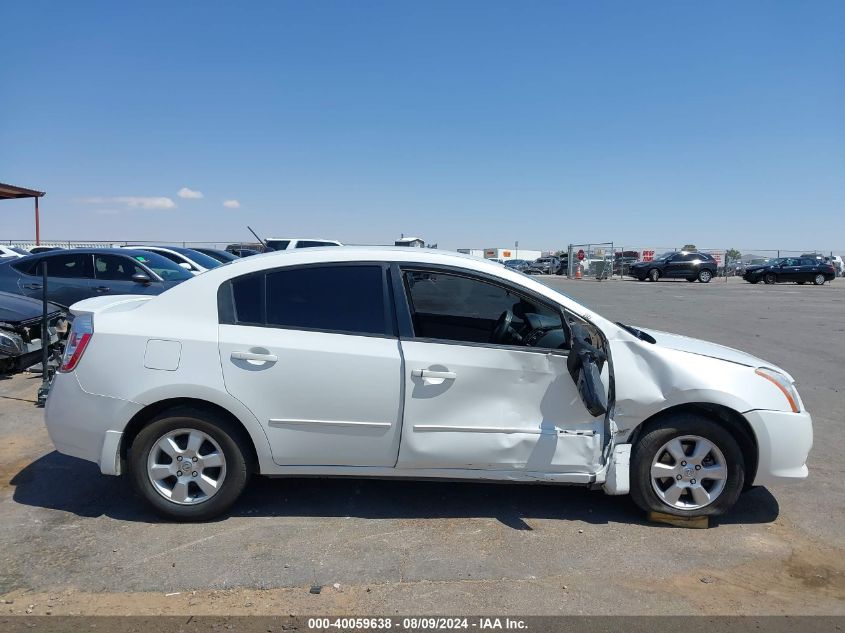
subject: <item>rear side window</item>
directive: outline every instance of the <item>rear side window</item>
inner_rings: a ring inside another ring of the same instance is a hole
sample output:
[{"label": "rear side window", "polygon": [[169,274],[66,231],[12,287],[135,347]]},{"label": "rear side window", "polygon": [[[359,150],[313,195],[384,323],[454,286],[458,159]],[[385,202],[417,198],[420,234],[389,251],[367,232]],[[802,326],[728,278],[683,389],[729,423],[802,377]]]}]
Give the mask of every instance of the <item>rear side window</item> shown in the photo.
[{"label": "rear side window", "polygon": [[238,278],[232,282],[232,293],[234,305],[234,319],[237,324],[253,324],[264,325],[264,274]]},{"label": "rear side window", "polygon": [[225,283],[221,288],[220,319],[225,323],[360,334],[390,334],[386,312],[383,269],[376,265],[327,265],[277,270],[264,274],[256,274],[232,280],[230,295]]},{"label": "rear side window", "polygon": [[65,278],[93,278],[90,262],[92,255],[81,253],[70,254],[43,258],[41,261],[47,261],[48,277]]},{"label": "rear side window", "polygon": [[381,266],[321,266],[273,272],[267,275],[266,288],[266,313],[267,325],[322,330],[374,334],[386,334],[386,328],[383,279],[383,272]]}]

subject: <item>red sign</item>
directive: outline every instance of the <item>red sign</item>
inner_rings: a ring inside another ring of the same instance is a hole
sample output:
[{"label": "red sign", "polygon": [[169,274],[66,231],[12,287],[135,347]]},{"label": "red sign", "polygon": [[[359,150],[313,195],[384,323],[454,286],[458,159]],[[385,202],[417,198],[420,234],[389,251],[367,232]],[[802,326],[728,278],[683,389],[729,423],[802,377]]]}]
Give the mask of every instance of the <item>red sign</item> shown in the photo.
[{"label": "red sign", "polygon": [[585,259],[585,253],[583,249],[582,249],[577,252],[577,257],[579,261],[581,261]]},{"label": "red sign", "polygon": [[655,251],[653,250],[643,250],[642,253],[642,261],[647,261],[645,262],[651,261],[654,259]]}]

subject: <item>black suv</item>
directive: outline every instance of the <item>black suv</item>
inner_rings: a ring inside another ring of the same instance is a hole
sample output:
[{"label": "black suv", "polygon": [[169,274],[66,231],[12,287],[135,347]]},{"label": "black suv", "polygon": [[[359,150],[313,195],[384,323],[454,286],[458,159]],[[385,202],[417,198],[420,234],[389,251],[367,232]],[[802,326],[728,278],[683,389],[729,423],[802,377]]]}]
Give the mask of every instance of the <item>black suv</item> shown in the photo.
[{"label": "black suv", "polygon": [[639,262],[630,266],[630,275],[641,281],[647,280],[656,281],[661,278],[683,278],[690,282],[699,281],[707,284],[717,273],[717,263],[714,257],[706,253],[694,251],[667,252],[651,261]]}]

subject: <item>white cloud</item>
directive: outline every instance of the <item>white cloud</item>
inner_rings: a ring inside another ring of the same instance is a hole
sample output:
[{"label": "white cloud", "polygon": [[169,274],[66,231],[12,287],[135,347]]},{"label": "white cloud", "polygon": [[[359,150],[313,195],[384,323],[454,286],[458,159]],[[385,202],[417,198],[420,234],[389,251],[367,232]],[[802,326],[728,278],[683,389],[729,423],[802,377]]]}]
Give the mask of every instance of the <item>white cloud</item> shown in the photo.
[{"label": "white cloud", "polygon": [[187,187],[182,187],[177,193],[178,197],[185,199],[200,199],[204,197],[202,191],[193,190]]},{"label": "white cloud", "polygon": [[169,197],[151,197],[129,196],[116,196],[114,197],[93,197],[83,198],[78,201],[86,204],[101,205],[107,204],[110,205],[118,204],[130,209],[157,210],[172,209],[177,207],[176,203]]},{"label": "white cloud", "polygon": [[236,209],[241,207],[241,205],[239,201],[235,199],[231,199],[223,201],[223,206],[230,209]]}]

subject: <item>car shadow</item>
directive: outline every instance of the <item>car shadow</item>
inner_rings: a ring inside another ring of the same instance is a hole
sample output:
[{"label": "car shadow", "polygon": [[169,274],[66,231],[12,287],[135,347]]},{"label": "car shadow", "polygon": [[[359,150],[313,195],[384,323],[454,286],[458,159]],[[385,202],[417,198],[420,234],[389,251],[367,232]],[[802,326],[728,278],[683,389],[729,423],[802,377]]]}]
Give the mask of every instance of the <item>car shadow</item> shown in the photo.
[{"label": "car shadow", "polygon": [[[612,497],[581,487],[498,483],[331,478],[276,478],[254,477],[242,497],[220,520],[233,516],[286,517],[349,517],[387,519],[492,518],[516,530],[533,530],[528,521],[532,519],[553,519],[600,524],[614,523],[661,526],[648,520],[627,496]],[[133,490],[127,477],[103,476],[95,464],[63,455],[54,451],[27,465],[13,476],[9,483],[14,489],[13,500],[20,504],[65,512],[88,518],[104,516],[119,520],[149,523],[168,523],[151,512],[145,503]],[[744,494],[729,514],[714,521],[710,525],[770,523],[778,517],[779,507],[775,498],[764,488],[755,488]]]}]

